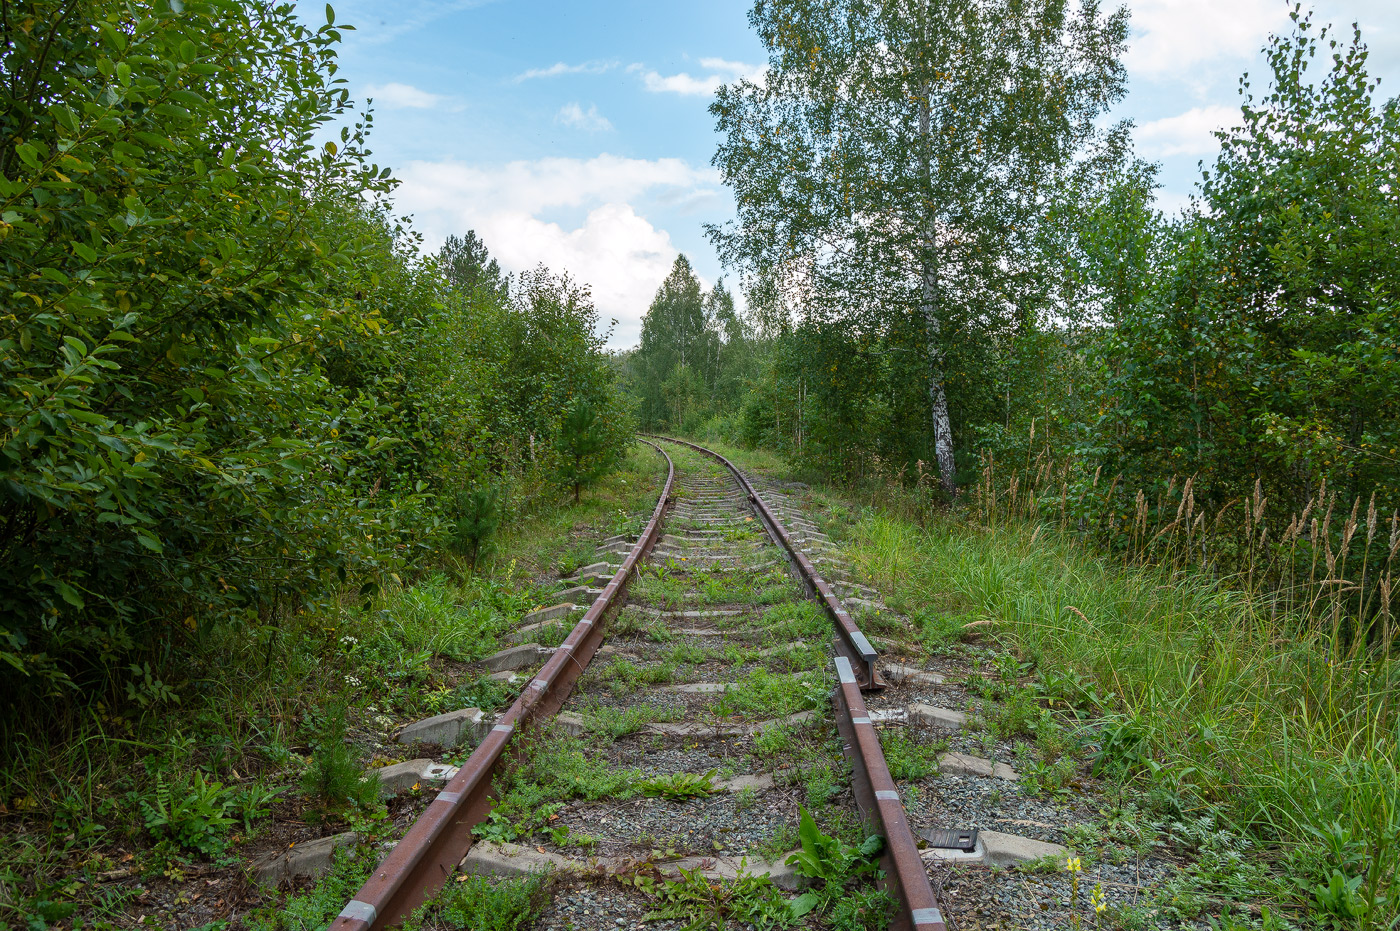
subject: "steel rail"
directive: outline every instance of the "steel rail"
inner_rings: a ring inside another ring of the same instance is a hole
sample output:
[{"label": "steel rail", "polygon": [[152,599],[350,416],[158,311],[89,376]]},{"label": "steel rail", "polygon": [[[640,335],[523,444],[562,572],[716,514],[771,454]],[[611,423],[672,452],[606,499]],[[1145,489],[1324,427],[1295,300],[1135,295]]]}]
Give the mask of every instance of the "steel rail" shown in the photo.
[{"label": "steel rail", "polygon": [[[846,754],[852,763],[854,796],[865,823],[885,839],[881,861],[885,887],[900,905],[891,926],[894,931],[946,931],[946,927],[894,781],[891,776],[862,695],[862,686],[850,657],[841,654],[842,632],[856,627],[804,554],[793,545],[781,524],[736,466],[723,456],[689,441],[661,438],[706,453],[724,464],[735,475],[772,535],[788,549],[807,583],[820,592],[830,615],[834,610],[846,619],[846,626],[838,623],[833,642],[838,648],[834,661],[839,683],[833,694],[837,725]],[[869,668],[874,670],[874,653],[872,649]],[[858,640],[870,649],[863,635]]]},{"label": "steel rail", "polygon": [[878,654],[842,605],[830,585],[818,572],[806,554],[792,541],[785,528],[740,470],[724,456],[693,443],[668,437],[656,437],[664,440],[689,447],[713,457],[725,465],[736,478],[773,538],[784,548],[798,568],[803,584],[816,595],[836,629],[838,652],[849,660],[856,672],[862,688],[868,690],[884,688],[877,669]]},{"label": "steel rail", "polygon": [[491,808],[493,776],[516,732],[546,720],[558,711],[603,640],[600,621],[623,590],[636,565],[656,542],[675,478],[675,467],[669,455],[659,446],[644,440],[666,459],[669,474],[648,525],[616,573],[566,639],[428,807],[331,924],[332,931],[376,931],[396,925],[443,886],[473,844],[472,829],[486,818]]}]

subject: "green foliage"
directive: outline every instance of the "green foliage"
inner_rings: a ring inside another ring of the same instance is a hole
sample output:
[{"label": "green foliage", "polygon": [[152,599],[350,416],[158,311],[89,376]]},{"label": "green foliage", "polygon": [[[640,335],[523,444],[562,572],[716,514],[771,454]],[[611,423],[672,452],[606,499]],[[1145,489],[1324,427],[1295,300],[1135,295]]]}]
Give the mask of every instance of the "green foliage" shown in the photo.
[{"label": "green foliage", "polygon": [[947,492],[955,490],[954,428],[967,438],[980,426],[1005,419],[1004,389],[1034,379],[1037,333],[1054,308],[1051,270],[1038,247],[1046,226],[1058,222],[1045,203],[1077,178],[1091,179],[1118,160],[1125,130],[1099,131],[1095,122],[1123,93],[1124,70],[1117,60],[1127,36],[1127,9],[1101,16],[1098,6],[1000,0],[906,8],[837,1],[815,9],[796,1],[755,4],[749,19],[770,53],[766,80],[720,87],[712,108],[722,140],[714,162],[735,192],[739,220],[710,234],[728,264],[742,269],[764,331],[783,338],[773,384],[744,413],[744,429],[786,431],[796,452],[848,475],[876,455],[912,471],[917,461],[938,462],[936,475]]},{"label": "green foliage", "polygon": [[308,892],[292,896],[282,906],[258,909],[249,916],[247,924],[254,931],[317,931],[329,925],[370,875],[376,862],[370,857],[349,855],[349,851],[343,849],[336,852],[330,873]]},{"label": "green foliage", "polygon": [[[0,96],[0,196],[5,204],[0,282],[11,311],[0,325],[0,421],[5,422],[3,528],[0,648],[13,669],[5,682],[14,692],[51,694],[69,682],[112,673],[136,642],[178,637],[165,623],[267,610],[311,581],[353,568],[369,554],[326,517],[354,495],[356,466],[385,442],[366,435],[356,451],[337,438],[374,411],[374,399],[336,398],[313,364],[323,342],[382,330],[377,310],[347,300],[344,271],[377,207],[347,207],[348,235],[328,238],[320,220],[334,203],[374,203],[391,185],[363,148],[367,120],[320,147],[310,137],[350,107],[346,91],[332,82],[337,28],[308,29],[286,5],[197,3],[146,10],[39,2],[26,30],[10,30],[3,69],[13,77]],[[337,476],[337,481],[306,481],[315,463]]]},{"label": "green foliage", "polygon": [[721,790],[712,782],[717,770],[713,769],[703,774],[687,773],[674,773],[643,780],[637,784],[637,788],[643,795],[659,797],[674,801],[682,801],[692,798],[705,798]]},{"label": "green foliage", "polygon": [[599,412],[587,399],[579,399],[569,406],[560,422],[555,444],[558,461],[556,477],[559,482],[572,490],[575,504],[579,502],[581,488],[591,484],[609,472],[622,457],[624,440],[623,425],[610,412]]},{"label": "green foliage", "polygon": [[[1039,657],[1043,669],[1077,671],[1046,682],[1041,691],[1093,722],[1094,772],[1133,790],[1170,816],[1208,811],[1236,836],[1268,849],[1268,856],[1242,855],[1245,861],[1279,860],[1283,840],[1308,904],[1320,885],[1331,891],[1331,869],[1341,869],[1360,897],[1378,902],[1371,914],[1379,928],[1395,918],[1395,878],[1400,869],[1400,762],[1395,749],[1397,660],[1379,653],[1346,660],[1327,632],[1314,630],[1262,598],[1246,596],[1207,575],[1115,566],[1067,535],[1048,528],[1002,524],[992,533],[946,521],[926,530],[872,515],[859,530],[864,542],[850,551],[879,588],[908,602],[938,604],[991,620],[1019,654]],[[1067,760],[1030,774],[1052,792],[1072,775]],[[1221,841],[1214,861],[1224,865],[1239,843]],[[1204,849],[1215,843],[1206,831],[1190,831],[1191,844]]]},{"label": "green foliage", "polygon": [[704,293],[686,255],[679,255],[644,316],[639,347],[626,359],[630,388],[639,401],[639,420],[644,430],[675,430],[694,435],[703,419],[735,409],[754,360],[752,342],[735,310],[733,296],[720,281],[709,293]]},{"label": "green foliage", "polygon": [[237,807],[236,791],[225,788],[220,782],[207,782],[202,772],[196,771],[188,784],[176,787],[171,785],[164,774],[157,773],[152,796],[140,800],[139,805],[145,826],[155,838],[171,840],[178,849],[194,850],[209,858],[223,852],[227,845],[226,834],[237,821],[230,815]]},{"label": "green foliage", "polygon": [[[562,410],[574,399],[609,408],[614,377],[587,290],[542,268],[522,276],[512,294],[475,236],[452,240],[438,260],[419,256],[416,236],[389,216],[390,172],[368,161],[368,115],[317,143],[328,122],[352,117],[351,100],[335,72],[339,25],[310,28],[273,0],[132,8],[44,0],[3,48],[3,70],[13,78],[0,93],[0,284],[11,312],[0,323],[0,416],[7,434],[0,461],[0,686],[7,711],[0,727],[61,719],[68,702],[93,700],[152,708],[171,702],[230,637],[251,636],[271,647],[289,614],[351,585],[365,595],[454,541],[474,558],[494,519],[519,515],[542,480]],[[500,489],[498,508],[457,498],[463,487]]]},{"label": "green foliage", "polygon": [[1394,450],[1400,447],[1400,357],[1393,349],[1400,335],[1400,266],[1393,245],[1400,218],[1392,187],[1400,164],[1400,105],[1377,105],[1360,32],[1341,42],[1295,7],[1291,34],[1274,36],[1266,49],[1271,79],[1267,93],[1255,98],[1245,81],[1239,125],[1218,133],[1223,149],[1201,187],[1201,206],[1162,232],[1151,284],[1110,287],[1114,326],[1095,349],[1109,374],[1104,388],[1105,410],[1092,447],[1110,474],[1122,472],[1126,488],[1148,488],[1174,475],[1192,475],[1198,506],[1213,509],[1262,481],[1264,495],[1278,505],[1297,506],[1323,485],[1364,497],[1376,492],[1383,513],[1400,503],[1400,470]]},{"label": "green foliage", "polygon": [[787,900],[766,875],[755,875],[742,871],[736,879],[729,881],[707,879],[698,868],[694,870],[681,869],[679,878],[662,882],[651,887],[660,904],[645,916],[647,920],[673,919],[683,922],[683,931],[724,931],[732,920],[764,931],[768,929],[790,927],[794,924]]},{"label": "green foliage", "polygon": [[[874,834],[857,846],[852,846],[822,832],[806,809],[800,808],[799,837],[802,849],[788,858],[787,863],[795,867],[799,873],[818,882],[819,886],[800,895],[791,902],[792,917],[801,918],[809,914],[822,915],[835,903],[841,902],[851,884],[875,871],[877,859],[883,849],[884,839]],[[866,916],[870,919],[884,919],[889,908],[882,903],[877,915]],[[857,914],[849,914],[847,920],[853,920]]]},{"label": "green foliage", "polygon": [[312,813],[328,818],[341,817],[358,810],[369,810],[378,804],[378,780],[363,777],[363,763],[357,750],[346,742],[346,708],[343,703],[324,710],[310,762],[302,778],[302,786]]},{"label": "green foliage", "polygon": [[455,523],[452,533],[451,544],[455,551],[467,557],[470,566],[474,567],[483,552],[483,547],[498,529],[502,518],[499,490],[488,485],[468,490],[459,491],[455,503]]},{"label": "green foliage", "polygon": [[879,732],[881,746],[891,777],[898,781],[920,781],[936,773],[938,769],[937,762],[939,752],[942,748],[930,745],[923,745],[910,737],[905,730],[888,728]]},{"label": "green foliage", "polygon": [[496,880],[481,876],[460,875],[452,878],[434,900],[417,909],[403,927],[412,931],[425,927],[468,928],[483,931],[523,931],[530,928],[548,905],[554,880],[546,873],[534,873],[518,879]]},{"label": "green foliage", "polygon": [[437,255],[438,265],[450,286],[469,295],[480,288],[496,298],[505,298],[508,293],[508,279],[501,273],[498,263],[490,257],[485,243],[470,229],[463,237],[448,235]]}]

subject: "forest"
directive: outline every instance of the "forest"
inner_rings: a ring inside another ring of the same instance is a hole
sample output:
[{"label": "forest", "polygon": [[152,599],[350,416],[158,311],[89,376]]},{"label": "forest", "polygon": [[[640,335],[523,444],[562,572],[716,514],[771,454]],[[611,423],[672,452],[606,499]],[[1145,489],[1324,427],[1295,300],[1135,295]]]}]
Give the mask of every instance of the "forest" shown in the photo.
[{"label": "forest", "polygon": [[[0,9],[0,488],[0,927],[46,927],[130,904],[92,877],[118,873],[113,844],[136,844],[143,875],[169,879],[226,856],[288,790],[316,817],[382,839],[384,808],[331,785],[346,762],[347,722],[506,703],[486,680],[457,680],[451,664],[478,662],[541,597],[530,572],[588,561],[579,526],[626,535],[652,503],[655,465],[630,442],[637,432],[685,436],[773,463],[851,504],[850,544],[877,580],[920,593],[919,635],[951,651],[941,597],[959,598],[958,620],[997,625],[1009,663],[1044,690],[1052,667],[1069,669],[1058,688],[1097,710],[1093,776],[1133,788],[1166,824],[1206,818],[1236,872],[1201,881],[1210,903],[1266,892],[1272,908],[1218,927],[1380,929],[1400,922],[1400,629],[1400,100],[1381,96],[1361,31],[1325,25],[1300,5],[1265,50],[1269,72],[1241,83],[1240,111],[1186,209],[1169,216],[1155,207],[1158,166],[1134,153],[1131,122],[1107,119],[1125,96],[1129,10],[1050,0],[985,0],[957,5],[759,0],[749,18],[769,57],[765,80],[725,83],[708,108],[717,132],[714,165],[738,206],[734,220],[706,228],[727,275],[709,287],[681,254],[646,310],[637,347],[617,350],[585,283],[559,267],[506,274],[474,230],[432,249],[394,205],[395,172],[373,160],[374,114],[351,99],[336,54],[347,28],[330,7],[316,25],[275,0],[34,0]],[[1274,873],[1229,885],[1257,846]],[[183,793],[190,806],[180,822],[166,807]]]},{"label": "forest", "polygon": [[[1263,576],[1289,607],[1345,614],[1350,636],[1390,644],[1400,485],[1400,255],[1391,244],[1400,224],[1400,102],[1378,98],[1360,31],[1342,36],[1295,7],[1292,31],[1270,41],[1266,93],[1242,99],[1239,125],[1217,132],[1222,149],[1188,209],[1170,217],[1153,208],[1156,166],[1133,155],[1130,124],[1099,125],[1123,94],[1126,9],[1107,16],[1051,4],[991,5],[944,19],[843,5],[829,17],[801,18],[781,3],[752,16],[774,57],[768,83],[724,86],[711,108],[721,138],[715,161],[738,198],[739,219],[708,232],[743,285],[749,312],[740,318],[722,281],[706,294],[685,256],[679,257],[644,318],[640,345],[625,356],[625,378],[641,425],[774,450],[837,482],[916,488],[925,508],[1000,498],[1031,515],[1070,523],[1110,551],[1160,561],[1187,547],[1215,571]],[[894,33],[924,36],[897,55],[883,46]],[[1027,69],[1024,84],[992,79],[1015,66]],[[905,93],[913,72],[929,74],[919,96]],[[1339,589],[1334,563],[1361,573]]]}]

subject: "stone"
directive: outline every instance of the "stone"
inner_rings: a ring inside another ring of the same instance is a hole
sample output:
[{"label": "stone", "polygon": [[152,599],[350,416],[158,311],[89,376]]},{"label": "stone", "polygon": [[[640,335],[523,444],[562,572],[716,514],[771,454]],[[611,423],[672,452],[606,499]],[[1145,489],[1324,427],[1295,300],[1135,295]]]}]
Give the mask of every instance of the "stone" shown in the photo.
[{"label": "stone", "polygon": [[495,672],[517,669],[539,663],[552,652],[551,648],[546,648],[537,643],[526,643],[503,650],[482,660],[488,668]]},{"label": "stone", "polygon": [[623,541],[598,547],[596,551],[597,555],[602,555],[606,554],[613,555],[627,555],[632,550],[632,544]]},{"label": "stone", "polygon": [[276,886],[284,881],[299,878],[318,878],[330,872],[336,851],[344,847],[350,847],[359,843],[359,835],[353,831],[292,845],[286,850],[263,859],[253,865],[254,878],[261,884]]},{"label": "stone", "polygon": [[476,744],[483,738],[489,729],[485,713],[477,708],[467,708],[438,715],[408,725],[399,732],[395,739],[401,744],[430,743],[446,747],[453,747],[468,743]]},{"label": "stone", "polygon": [[366,778],[377,778],[380,784],[381,795],[393,796],[410,790],[424,781],[424,774],[434,761],[425,757],[396,764],[368,770],[364,774]]},{"label": "stone", "polygon": [[489,674],[486,679],[494,683],[499,683],[508,686],[513,686],[525,680],[526,677],[509,669]]},{"label": "stone", "polygon": [[961,712],[921,703],[914,703],[908,706],[908,717],[911,724],[956,731],[964,728],[967,721],[967,715]]},{"label": "stone", "polygon": [[577,581],[582,582],[586,576],[605,576],[610,579],[613,574],[611,563],[605,562],[599,562],[580,568],[572,579]]},{"label": "stone", "polygon": [[555,716],[555,724],[558,729],[569,736],[581,736],[585,730],[585,725],[582,717],[576,714],[567,712],[561,712]]},{"label": "stone", "polygon": [[810,885],[813,881],[785,864],[788,854],[774,861],[754,860],[738,857],[691,856],[657,865],[661,873],[668,876],[677,876],[682,869],[689,871],[698,870],[705,878],[732,881],[742,874],[767,876],[774,885],[785,891],[797,891]]},{"label": "stone", "polygon": [[664,619],[692,619],[726,617],[737,616],[749,613],[749,609],[721,609],[668,611],[640,605],[636,610]]},{"label": "stone", "polygon": [[889,683],[896,685],[930,686],[941,684],[945,681],[944,677],[939,673],[922,670],[917,667],[893,663],[881,665],[881,671]]},{"label": "stone", "polygon": [[512,643],[532,642],[545,630],[556,630],[573,626],[565,620],[552,619],[519,628],[509,633],[507,639]]},{"label": "stone", "polygon": [[1060,845],[1024,837],[992,831],[980,831],[978,837],[979,847],[984,849],[986,861],[998,866],[1009,866],[1019,863],[1043,859],[1047,857],[1063,858],[1069,853],[1066,847]]},{"label": "stone", "polygon": [[758,774],[756,775],[741,775],[715,783],[718,789],[731,793],[738,793],[750,788],[758,793],[773,788],[775,782],[772,774]]},{"label": "stone", "polygon": [[607,538],[602,541],[602,545],[605,546],[621,542],[626,543],[631,541],[630,537],[626,535],[615,535]]},{"label": "stone", "polygon": [[737,687],[737,683],[722,683],[699,682],[661,687],[658,691],[666,691],[685,694],[714,694],[723,693],[728,689]]},{"label": "stone", "polygon": [[577,605],[591,605],[602,592],[602,589],[591,588],[585,585],[580,585],[568,588],[560,592],[555,596],[566,602],[571,602]]},{"label": "stone", "polygon": [[769,726],[785,724],[789,725],[805,723],[813,718],[813,712],[803,711],[784,718],[764,721],[751,724],[725,725],[719,726],[694,723],[676,723],[662,722],[645,725],[642,730],[645,733],[664,736],[679,737],[748,736],[757,734]]},{"label": "stone", "polygon": [[909,717],[907,709],[899,708],[889,709],[871,709],[867,713],[872,725],[903,725],[908,723]]},{"label": "stone", "polygon": [[940,756],[938,764],[940,774],[952,775],[976,776],[986,778],[996,778],[1014,781],[1019,779],[1019,774],[1008,765],[969,755],[955,752],[949,752]]},{"label": "stone", "polygon": [[564,856],[514,844],[480,841],[474,844],[460,863],[460,869],[464,874],[503,877],[517,877],[554,870],[583,871],[587,865]]},{"label": "stone", "polygon": [[523,616],[521,620],[525,626],[540,624],[547,621],[568,617],[575,610],[576,604],[567,601],[530,612]]}]

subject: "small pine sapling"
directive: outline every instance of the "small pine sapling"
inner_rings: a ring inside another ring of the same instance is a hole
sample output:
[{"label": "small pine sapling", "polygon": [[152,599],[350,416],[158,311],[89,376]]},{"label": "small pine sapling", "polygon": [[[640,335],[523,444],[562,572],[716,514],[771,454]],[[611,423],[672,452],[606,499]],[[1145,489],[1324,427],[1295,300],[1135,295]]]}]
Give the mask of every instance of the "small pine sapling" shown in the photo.
[{"label": "small pine sapling", "polygon": [[474,570],[479,559],[487,550],[490,539],[499,527],[502,517],[499,491],[487,484],[468,491],[459,492],[455,502],[455,523],[452,534],[452,549],[468,559],[470,567]]},{"label": "small pine sapling", "polygon": [[556,446],[558,457],[556,477],[560,484],[572,489],[575,505],[579,502],[582,488],[598,480],[611,469],[621,454],[622,444],[616,441],[607,422],[595,412],[591,404],[584,400],[579,400],[566,411],[561,421]]}]

